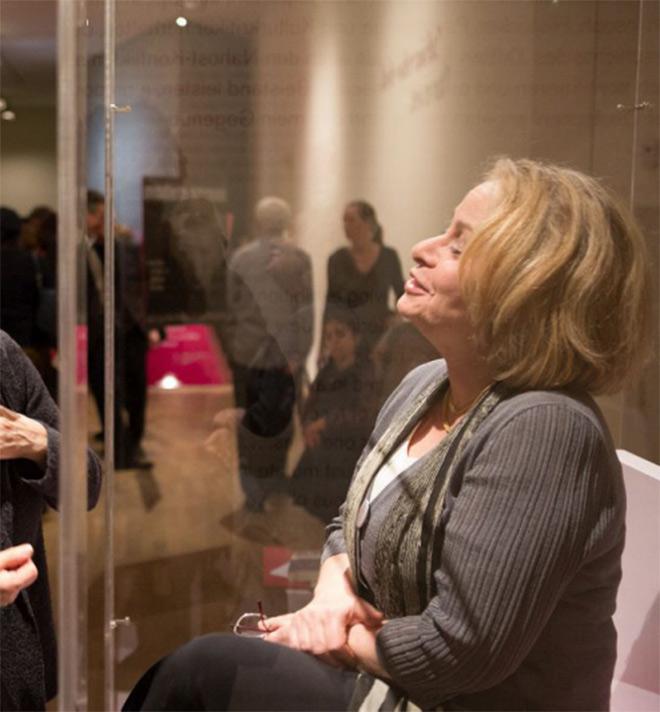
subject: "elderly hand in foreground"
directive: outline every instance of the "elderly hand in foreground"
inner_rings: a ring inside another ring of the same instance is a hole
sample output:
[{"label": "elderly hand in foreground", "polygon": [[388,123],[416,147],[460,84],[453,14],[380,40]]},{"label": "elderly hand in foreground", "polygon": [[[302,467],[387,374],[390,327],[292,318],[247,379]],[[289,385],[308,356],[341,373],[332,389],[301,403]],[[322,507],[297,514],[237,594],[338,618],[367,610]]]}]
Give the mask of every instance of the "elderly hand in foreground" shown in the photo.
[{"label": "elderly hand in foreground", "polygon": [[24,458],[31,460],[41,465],[45,464],[48,442],[47,430],[41,423],[26,416],[15,412],[3,406],[0,406],[0,460],[6,460]]},{"label": "elderly hand in foreground", "polygon": [[243,417],[245,413],[245,409],[241,408],[225,408],[216,414],[213,419],[213,423],[219,428],[235,428]]},{"label": "elderly hand in foreground", "polygon": [[37,579],[38,571],[32,560],[33,550],[32,546],[27,543],[0,551],[0,606],[7,606],[14,602],[21,590],[29,586]]},{"label": "elderly hand in foreground", "polygon": [[348,572],[345,555],[338,555],[328,559],[323,565],[313,600],[308,605],[293,613],[270,618],[265,621],[267,629],[266,640],[315,655],[333,665],[353,668],[361,666],[361,662],[349,645],[349,632],[352,626],[360,624],[371,630],[377,631],[383,623],[383,614],[366,601],[355,594]]},{"label": "elderly hand in foreground", "polygon": [[244,415],[245,410],[241,408],[225,408],[217,413],[213,418],[213,422],[216,428],[208,437],[204,442],[203,446],[206,451],[219,457],[223,460],[225,460],[229,451],[229,444],[228,437],[233,437],[233,432],[237,427]]}]

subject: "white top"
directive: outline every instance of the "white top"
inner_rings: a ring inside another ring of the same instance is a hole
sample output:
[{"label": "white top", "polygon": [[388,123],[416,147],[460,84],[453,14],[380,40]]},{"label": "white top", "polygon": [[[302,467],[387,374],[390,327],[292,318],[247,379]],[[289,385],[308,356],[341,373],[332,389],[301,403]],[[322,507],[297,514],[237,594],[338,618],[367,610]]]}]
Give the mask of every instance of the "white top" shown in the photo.
[{"label": "white top", "polygon": [[408,451],[410,436],[408,436],[381,467],[374,478],[372,485],[367,497],[369,504],[375,500],[380,495],[384,489],[414,463],[420,458],[409,456]]}]

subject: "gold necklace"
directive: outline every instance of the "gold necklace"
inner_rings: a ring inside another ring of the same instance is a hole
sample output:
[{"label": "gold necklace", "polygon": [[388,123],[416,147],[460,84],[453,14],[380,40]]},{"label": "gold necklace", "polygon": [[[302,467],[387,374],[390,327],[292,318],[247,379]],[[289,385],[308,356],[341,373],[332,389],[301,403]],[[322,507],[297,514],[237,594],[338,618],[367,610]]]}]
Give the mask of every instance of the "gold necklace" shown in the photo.
[{"label": "gold necklace", "polygon": [[449,385],[443,397],[440,420],[443,428],[448,435],[453,430],[460,421],[463,415],[468,412],[473,405],[481,398],[484,393],[490,389],[491,384],[488,384],[485,388],[480,391],[469,403],[462,408],[457,408],[453,401],[451,391],[451,386]]}]

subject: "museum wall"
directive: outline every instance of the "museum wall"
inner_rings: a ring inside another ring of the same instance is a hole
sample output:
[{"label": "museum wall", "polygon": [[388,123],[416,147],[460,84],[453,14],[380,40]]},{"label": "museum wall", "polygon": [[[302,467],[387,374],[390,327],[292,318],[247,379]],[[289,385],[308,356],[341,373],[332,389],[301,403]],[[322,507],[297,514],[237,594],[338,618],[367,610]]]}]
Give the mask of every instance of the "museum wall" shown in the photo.
[{"label": "museum wall", "polygon": [[[292,198],[297,216],[296,239],[313,256],[317,307],[324,301],[327,256],[344,242],[340,216],[346,201],[360,197],[374,204],[384,229],[385,241],[399,251],[405,271],[411,266],[410,249],[418,240],[441,231],[464,192],[476,180],[487,159],[495,154],[525,155],[529,142],[532,101],[528,92],[517,92],[511,101],[501,101],[502,87],[530,86],[532,6],[515,3],[420,3],[380,3],[378,14],[370,3],[331,3],[287,5],[288,13],[283,13],[280,2],[269,6],[268,22],[278,30],[260,34],[260,51],[271,60],[259,63],[256,84],[262,87],[254,113],[268,118],[258,126],[255,148],[259,194],[279,191]],[[265,90],[278,82],[289,87],[288,94]],[[517,40],[516,50],[502,49],[514,36]],[[470,38],[481,38],[477,47]]]},{"label": "museum wall", "polygon": [[[637,3],[403,2],[261,2],[208,6],[207,14],[183,30],[170,23],[154,23],[135,34],[132,14],[146,3],[119,4],[117,59],[117,102],[132,105],[133,113],[116,116],[118,218],[142,235],[142,183],[145,176],[174,179],[191,195],[210,186],[220,191],[219,207],[232,213],[230,236],[236,245],[252,233],[251,208],[259,196],[277,194],[291,202],[295,218],[291,237],[310,253],[313,264],[318,324],[324,298],[327,256],[343,244],[341,209],[350,199],[363,198],[375,205],[388,242],[399,251],[405,272],[410,266],[410,248],[419,240],[442,230],[459,199],[477,179],[489,157],[503,154],[561,161],[601,177],[625,199],[630,195],[634,113],[616,107],[633,105],[638,39]],[[657,7],[645,2],[642,93],[656,96],[655,109],[639,115],[634,204],[649,241],[654,282],[658,284],[657,97]],[[600,399],[617,442],[648,457],[660,459],[657,357],[637,392]],[[102,186],[102,65],[100,55],[90,61],[89,183]]]},{"label": "museum wall", "polygon": [[0,203],[16,210],[22,215],[27,213],[36,205],[55,206],[57,201],[56,128],[55,108],[16,106],[17,121],[2,121],[0,127],[0,140],[2,156],[0,163]]},{"label": "museum wall", "polygon": [[[317,304],[323,303],[326,258],[341,242],[341,207],[351,198],[364,197],[377,207],[388,243],[397,248],[406,268],[410,263],[410,248],[417,240],[441,230],[457,201],[477,177],[486,159],[495,155],[527,156],[565,163],[600,176],[625,199],[630,195],[634,112],[616,109],[618,104],[633,106],[638,34],[638,7],[632,3],[381,3],[377,14],[368,3],[322,3],[311,7],[269,5],[271,31],[261,33],[259,48],[270,60],[258,64],[256,115],[266,117],[255,136],[258,193],[279,192],[293,197],[298,218],[296,238],[314,257]],[[650,458],[660,457],[657,359],[646,373],[638,396],[620,394],[599,399],[618,443]],[[649,242],[654,283],[658,285],[657,110],[640,115],[639,161],[634,203]],[[645,17],[642,95],[657,96],[657,39],[652,34],[658,18]],[[282,94],[273,90],[280,81]]]}]

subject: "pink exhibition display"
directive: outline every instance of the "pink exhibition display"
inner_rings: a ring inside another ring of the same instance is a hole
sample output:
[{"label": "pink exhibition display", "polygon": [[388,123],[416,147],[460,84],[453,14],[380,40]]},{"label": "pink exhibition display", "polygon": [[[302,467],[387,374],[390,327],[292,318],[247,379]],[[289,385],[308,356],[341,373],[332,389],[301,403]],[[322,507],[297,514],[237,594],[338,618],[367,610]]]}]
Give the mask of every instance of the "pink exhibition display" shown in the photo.
[{"label": "pink exhibition display", "polygon": [[148,351],[147,372],[149,386],[162,384],[164,378],[173,377],[180,386],[193,385],[220,385],[231,382],[230,373],[220,345],[210,326],[202,324],[187,324],[166,327],[166,338]]}]

